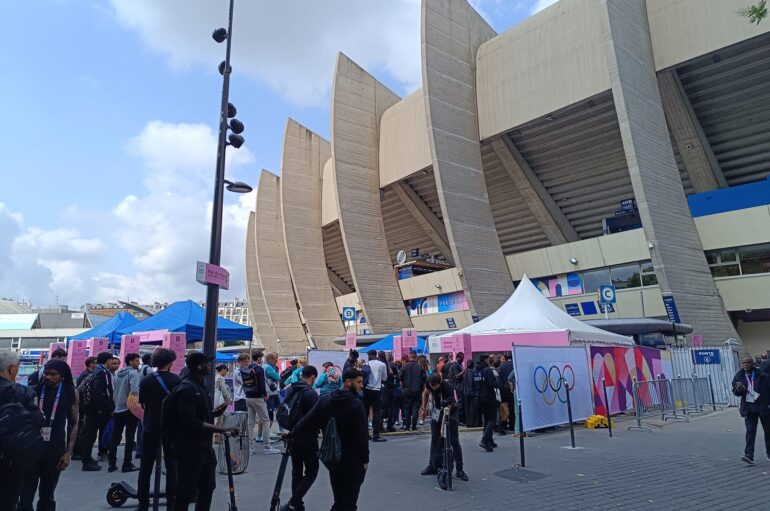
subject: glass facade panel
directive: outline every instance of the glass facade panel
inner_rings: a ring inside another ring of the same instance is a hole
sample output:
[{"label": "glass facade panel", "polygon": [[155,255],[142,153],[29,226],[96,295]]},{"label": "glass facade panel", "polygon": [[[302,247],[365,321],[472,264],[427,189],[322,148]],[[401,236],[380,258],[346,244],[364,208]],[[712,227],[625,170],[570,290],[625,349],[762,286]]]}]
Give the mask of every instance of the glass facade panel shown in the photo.
[{"label": "glass facade panel", "polygon": [[714,277],[723,277],[740,275],[740,267],[736,264],[732,265],[719,265],[711,266],[711,272]]},{"label": "glass facade panel", "polygon": [[742,247],[739,249],[740,255],[740,265],[742,274],[770,273],[770,244],[757,245]]},{"label": "glass facade panel", "polygon": [[593,293],[597,292],[600,285],[611,285],[612,283],[609,269],[601,269],[584,272],[583,275],[583,289],[584,293]]},{"label": "glass facade panel", "polygon": [[612,285],[617,289],[621,289],[632,288],[641,286],[640,269],[640,264],[631,264],[629,265],[617,266],[610,269],[612,281]]},{"label": "glass facade panel", "polygon": [[653,274],[643,274],[642,277],[642,285],[645,286],[653,286],[658,285],[657,277],[656,274],[652,273]]}]

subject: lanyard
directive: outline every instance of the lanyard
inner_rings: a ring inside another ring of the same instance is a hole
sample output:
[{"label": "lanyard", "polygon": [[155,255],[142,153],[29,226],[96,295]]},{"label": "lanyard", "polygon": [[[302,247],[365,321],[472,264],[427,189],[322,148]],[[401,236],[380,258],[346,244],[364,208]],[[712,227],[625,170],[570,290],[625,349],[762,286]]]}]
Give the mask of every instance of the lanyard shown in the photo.
[{"label": "lanyard", "polygon": [[45,384],[41,388],[41,393],[39,401],[39,409],[43,414],[45,419],[48,423],[50,425],[53,420],[54,420],[60,399],[61,394],[63,385],[60,381],[58,388],[51,413],[49,417],[45,418],[44,406],[45,392]]},{"label": "lanyard", "polygon": [[746,378],[748,383],[748,387],[750,391],[753,391],[753,379],[754,372],[752,371],[751,375],[747,374],[746,373]]}]

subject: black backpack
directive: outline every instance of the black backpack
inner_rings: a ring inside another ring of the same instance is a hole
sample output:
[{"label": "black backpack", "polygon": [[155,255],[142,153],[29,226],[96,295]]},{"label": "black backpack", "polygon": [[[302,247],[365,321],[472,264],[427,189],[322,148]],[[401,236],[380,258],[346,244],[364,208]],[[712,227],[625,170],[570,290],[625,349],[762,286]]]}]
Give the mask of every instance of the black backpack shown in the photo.
[{"label": "black backpack", "polygon": [[366,364],[362,366],[361,371],[363,378],[363,388],[367,388],[369,381],[370,376],[372,372],[371,367],[367,364]]},{"label": "black backpack", "polygon": [[332,415],[324,429],[322,440],[318,455],[319,460],[330,470],[334,468],[340,462],[342,454],[342,445],[338,433],[336,424],[336,420]]},{"label": "black backpack", "polygon": [[83,379],[76,389],[79,397],[79,409],[84,412],[89,412],[93,394],[93,382],[95,378],[96,371],[93,371]]},{"label": "black backpack", "polygon": [[277,413],[277,420],[280,427],[290,431],[295,426],[300,418],[301,409],[300,402],[302,394],[307,389],[301,388],[303,389],[297,389],[290,393],[288,397],[282,403]]},{"label": "black backpack", "polygon": [[28,407],[21,404],[17,392],[14,388],[9,387],[0,407],[0,464],[6,467],[25,468],[36,462],[44,450],[44,443],[40,434],[40,428],[43,424],[42,413],[35,407]]},{"label": "black backpack", "polygon": [[[250,365],[246,371],[239,369],[241,377],[242,383],[242,388],[244,393],[248,397],[256,397],[257,389],[257,379],[255,369],[253,365]],[[248,394],[252,394],[251,396]]]},{"label": "black backpack", "polygon": [[279,385],[281,389],[285,388],[287,385],[285,384],[285,380],[288,379],[296,368],[295,366],[289,366],[286,368],[280,373],[279,378]]}]

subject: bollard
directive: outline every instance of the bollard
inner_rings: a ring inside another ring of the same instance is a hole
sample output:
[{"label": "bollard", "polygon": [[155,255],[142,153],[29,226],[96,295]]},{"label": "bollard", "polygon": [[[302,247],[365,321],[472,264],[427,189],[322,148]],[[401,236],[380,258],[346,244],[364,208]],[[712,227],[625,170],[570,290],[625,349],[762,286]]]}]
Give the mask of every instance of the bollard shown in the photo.
[{"label": "bollard", "polygon": [[708,375],[709,381],[710,393],[713,411],[716,411],[717,409],[715,402],[715,397],[712,379],[711,374]]},{"label": "bollard", "polygon": [[608,425],[609,435],[611,439],[613,437],[612,428],[612,423],[610,415],[610,404],[608,400],[607,390],[606,383],[606,379],[602,378],[604,397],[606,412],[606,416]]},{"label": "bollard", "polygon": [[525,457],[524,434],[523,429],[522,414],[521,416],[522,411],[521,400],[519,400],[518,403],[519,425],[519,436],[520,458],[520,465],[523,469],[525,466]]},{"label": "bollard", "polygon": [[574,428],[572,412],[570,396],[570,390],[569,386],[566,381],[566,378],[562,378],[566,391],[566,395],[568,416],[570,431],[571,442],[571,446],[574,450],[575,446]]}]

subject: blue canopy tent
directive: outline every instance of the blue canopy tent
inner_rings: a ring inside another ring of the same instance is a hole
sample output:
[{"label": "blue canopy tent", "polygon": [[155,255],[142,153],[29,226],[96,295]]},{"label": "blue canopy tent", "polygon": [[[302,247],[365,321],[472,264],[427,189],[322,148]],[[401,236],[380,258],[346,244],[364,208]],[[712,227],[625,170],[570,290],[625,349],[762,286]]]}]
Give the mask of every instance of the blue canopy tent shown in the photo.
[{"label": "blue canopy tent", "polygon": [[126,312],[120,312],[107,321],[87,331],[77,335],[68,337],[68,340],[84,340],[92,338],[107,338],[110,345],[120,345],[120,337],[119,330],[127,329],[140,322],[133,316]]},{"label": "blue canopy tent", "polygon": [[[366,353],[373,349],[379,351],[393,351],[393,339],[397,334],[391,334],[370,345],[362,347],[358,347],[357,350],[361,353]],[[417,339],[417,348],[414,349],[417,354],[428,354],[427,338],[419,337]]]},{"label": "blue canopy tent", "polygon": [[231,353],[227,353],[217,352],[215,361],[219,364],[226,363],[233,363],[237,361],[237,354]]},{"label": "blue canopy tent", "polygon": [[[204,308],[190,300],[173,303],[158,313],[134,325],[120,330],[119,334],[124,335],[147,331],[164,330],[186,334],[188,343],[199,342],[203,340],[203,329],[205,313]],[[253,327],[242,325],[218,316],[217,325],[217,341],[251,340],[253,335]]]}]

